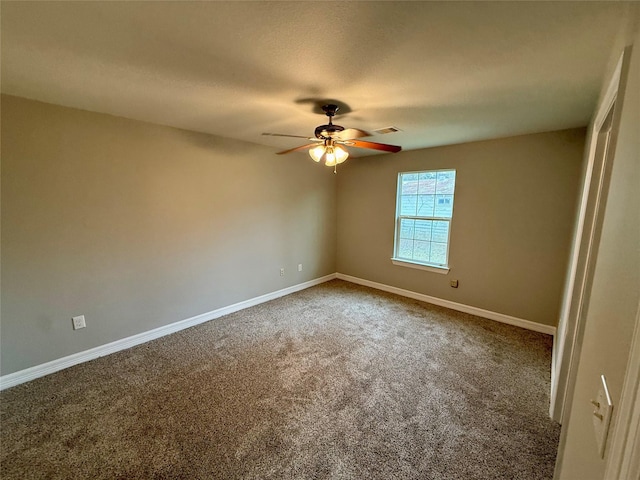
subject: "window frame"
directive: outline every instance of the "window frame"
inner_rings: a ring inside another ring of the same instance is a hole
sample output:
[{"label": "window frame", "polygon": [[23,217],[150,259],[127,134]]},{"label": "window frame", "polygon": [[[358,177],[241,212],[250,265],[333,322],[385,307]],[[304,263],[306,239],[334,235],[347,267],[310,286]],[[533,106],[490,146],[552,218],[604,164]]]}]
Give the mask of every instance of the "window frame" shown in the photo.
[{"label": "window frame", "polygon": [[[434,216],[404,215],[400,214],[402,204],[401,200],[402,190],[402,176],[408,174],[438,173],[439,172],[454,172],[454,176],[457,180],[457,171],[454,167],[453,168],[437,169],[413,171],[398,172],[397,180],[396,201],[394,240],[393,255],[391,260],[394,265],[402,266],[419,269],[442,274],[447,274],[450,269],[449,261],[451,233],[453,217],[453,213],[455,206],[455,179],[452,200],[451,217],[439,217],[435,216],[435,204],[434,206]],[[401,223],[402,219],[417,220],[444,221],[449,223],[447,234],[445,264],[440,264],[404,258],[398,256],[398,250],[400,241]]]}]

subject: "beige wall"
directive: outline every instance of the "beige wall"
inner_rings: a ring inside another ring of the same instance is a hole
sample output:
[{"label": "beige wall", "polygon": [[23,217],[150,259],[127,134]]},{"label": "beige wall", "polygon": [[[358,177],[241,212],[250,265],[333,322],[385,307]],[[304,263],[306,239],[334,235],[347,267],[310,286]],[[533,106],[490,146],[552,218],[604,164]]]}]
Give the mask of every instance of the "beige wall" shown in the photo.
[{"label": "beige wall", "polygon": [[[574,215],[584,142],[583,128],[349,160],[336,175],[296,156],[275,157],[270,148],[12,97],[2,96],[2,375],[145,331],[336,271],[548,325],[556,325]],[[457,168],[457,181],[449,276],[391,265],[397,172],[433,168]],[[89,328],[73,332],[70,317],[83,313]],[[461,281],[458,290],[448,287],[451,277]],[[286,267],[286,277],[279,277],[280,266]],[[296,264],[304,263],[304,271],[297,273]]]},{"label": "beige wall", "polygon": [[[2,155],[2,263],[1,374],[7,374],[286,287],[335,272],[335,175],[298,156],[276,157],[273,150],[260,146],[2,95],[1,113]],[[86,314],[87,329],[72,331],[71,316]],[[284,278],[279,275],[280,267],[287,269]],[[299,273],[296,264],[303,263],[305,269]]]},{"label": "beige wall", "polygon": [[[338,251],[337,266],[338,272],[547,325],[557,324],[575,214],[585,138],[584,128],[412,151],[397,154],[349,160],[338,174]],[[393,250],[397,172],[455,168],[457,173],[449,262],[452,270],[446,275],[393,265],[390,260]],[[459,289],[449,287],[449,279],[459,279]]]},{"label": "beige wall", "polygon": [[[606,460],[599,457],[592,422],[593,408],[589,401],[597,391],[600,374],[606,375],[614,407],[611,435],[615,434],[616,418],[630,349],[630,345],[639,307],[640,295],[640,149],[638,127],[640,123],[640,32],[636,31],[632,53],[627,84],[623,95],[619,94],[618,101],[623,98],[623,105],[601,235],[590,298],[588,305],[578,369],[568,419],[563,428],[556,478],[566,480],[599,480],[603,478]],[[620,48],[614,50],[612,57],[616,61],[621,53]],[[609,445],[604,455],[609,453]]]}]

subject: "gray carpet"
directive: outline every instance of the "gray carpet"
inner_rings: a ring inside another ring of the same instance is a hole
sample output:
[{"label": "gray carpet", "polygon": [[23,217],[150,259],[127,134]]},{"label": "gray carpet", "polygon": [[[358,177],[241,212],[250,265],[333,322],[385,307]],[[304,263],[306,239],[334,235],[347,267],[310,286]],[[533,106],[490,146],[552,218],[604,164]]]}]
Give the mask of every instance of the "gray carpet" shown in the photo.
[{"label": "gray carpet", "polygon": [[548,418],[551,337],[336,280],[189,329],[1,392],[0,471],[1,479],[386,479],[552,479],[560,427]]}]

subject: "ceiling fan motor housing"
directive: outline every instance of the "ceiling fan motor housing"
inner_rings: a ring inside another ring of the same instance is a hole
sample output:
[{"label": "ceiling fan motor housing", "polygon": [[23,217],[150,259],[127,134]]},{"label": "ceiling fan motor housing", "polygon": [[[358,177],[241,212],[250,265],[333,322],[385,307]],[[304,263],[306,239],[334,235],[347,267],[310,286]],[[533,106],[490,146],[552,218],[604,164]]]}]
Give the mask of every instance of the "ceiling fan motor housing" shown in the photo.
[{"label": "ceiling fan motor housing", "polygon": [[330,124],[318,126],[315,130],[315,136],[320,139],[326,139],[330,138],[335,134],[344,130],[344,127],[330,123]]}]

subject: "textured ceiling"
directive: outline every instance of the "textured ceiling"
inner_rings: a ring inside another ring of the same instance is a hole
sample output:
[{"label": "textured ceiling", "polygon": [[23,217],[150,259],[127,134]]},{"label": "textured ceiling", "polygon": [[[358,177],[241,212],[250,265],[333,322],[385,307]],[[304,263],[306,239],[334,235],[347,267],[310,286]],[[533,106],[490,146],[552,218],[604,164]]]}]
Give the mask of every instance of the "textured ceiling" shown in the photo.
[{"label": "textured ceiling", "polygon": [[403,131],[370,139],[411,149],[587,125],[595,104],[613,42],[626,10],[622,2],[136,2],[1,2],[2,92],[52,103],[214,134],[285,149],[299,145],[298,139],[261,136],[262,131],[312,136],[313,128],[327,119],[315,112],[317,100],[334,99],[344,104],[345,115],[336,117],[336,124],[370,130],[394,125]]}]

